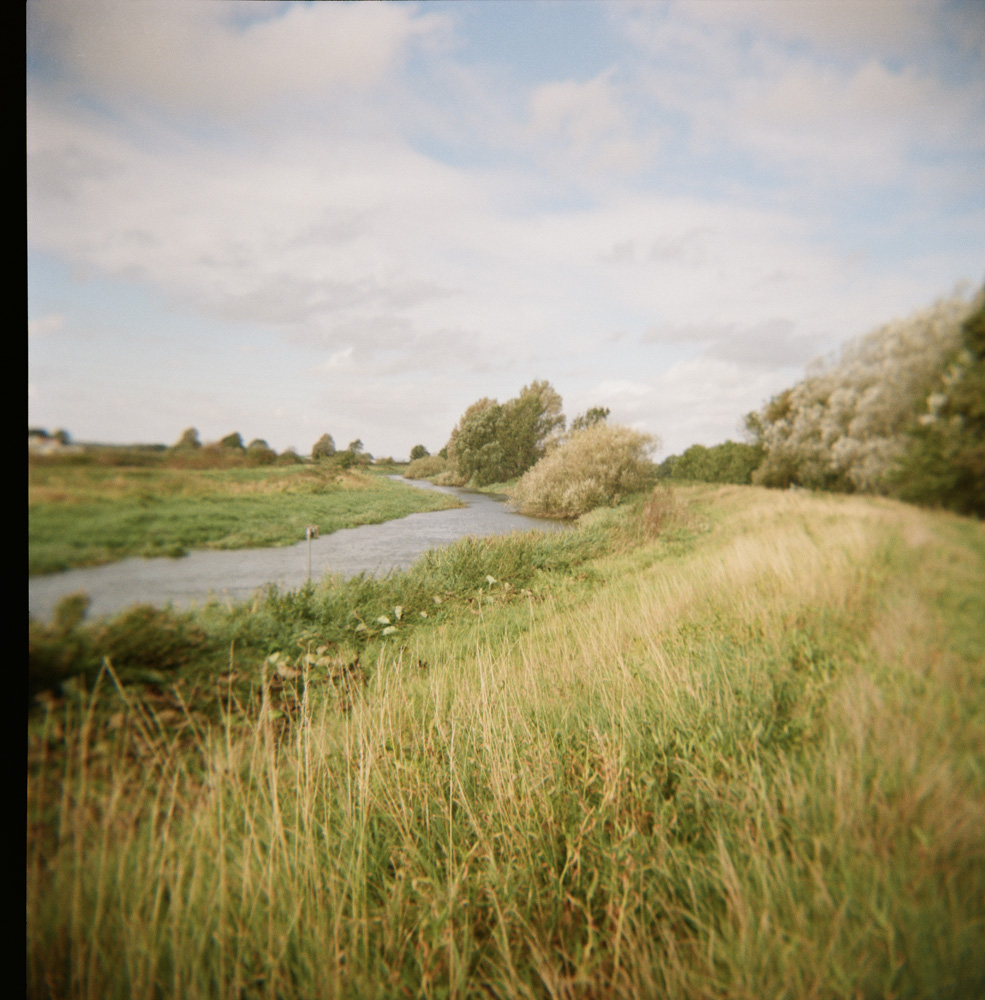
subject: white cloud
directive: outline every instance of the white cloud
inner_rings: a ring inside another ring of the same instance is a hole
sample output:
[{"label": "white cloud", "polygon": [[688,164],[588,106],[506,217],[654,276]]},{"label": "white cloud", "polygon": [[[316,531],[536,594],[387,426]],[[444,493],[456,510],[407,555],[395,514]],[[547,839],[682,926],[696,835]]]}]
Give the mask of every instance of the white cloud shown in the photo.
[{"label": "white cloud", "polygon": [[611,73],[607,72],[587,81],[565,80],[544,84],[534,89],[530,97],[527,133],[536,144],[545,147],[555,167],[572,160],[580,166],[602,171],[631,171],[639,169],[654,143],[645,144],[634,136],[630,118],[613,82]]},{"label": "white cloud", "polygon": [[[976,37],[965,28],[973,21],[965,6],[944,3],[772,2],[709,2],[672,6],[646,4],[624,8],[617,21],[646,57],[640,64],[640,81],[654,103],[688,122],[687,141],[696,155],[707,157],[743,154],[770,177],[780,173],[800,196],[839,189],[855,195],[869,184],[897,184],[917,194],[950,181],[949,170],[915,170],[922,162],[940,163],[942,151],[980,158],[985,149],[985,53],[972,42],[966,60],[957,66],[944,39]],[[978,18],[978,38],[985,38],[985,17]],[[928,36],[937,40],[937,50],[927,43]]]},{"label": "white cloud", "polygon": [[60,330],[64,325],[65,317],[61,314],[48,314],[37,319],[28,321],[28,334],[30,338],[41,337],[45,337]]},{"label": "white cloud", "polygon": [[646,384],[629,380],[603,380],[594,390],[596,394],[607,399],[619,397],[639,397],[648,396],[652,391],[652,387]]},{"label": "white cloud", "polygon": [[396,4],[337,4],[327,13],[315,5],[244,5],[240,3],[173,0],[167,3],[121,3],[110,0],[46,0],[33,6],[35,47],[77,76],[83,87],[99,93],[103,98],[131,104],[142,99],[170,109],[240,116],[288,99],[306,100],[317,94],[328,95],[337,87],[364,89],[380,82],[413,43],[431,44],[448,29],[444,18]]}]

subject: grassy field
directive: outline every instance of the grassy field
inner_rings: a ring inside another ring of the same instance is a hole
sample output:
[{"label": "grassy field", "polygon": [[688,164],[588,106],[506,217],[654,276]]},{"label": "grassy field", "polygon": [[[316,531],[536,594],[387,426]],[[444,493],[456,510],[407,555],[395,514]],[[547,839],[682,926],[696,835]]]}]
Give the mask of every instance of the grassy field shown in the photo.
[{"label": "grassy field", "polygon": [[303,538],[306,525],[318,525],[322,533],[460,505],[450,495],[411,489],[384,477],[359,471],[343,472],[315,464],[278,467],[204,469],[172,468],[162,465],[140,468],[38,462],[29,466],[29,575],[55,572],[66,568],[111,562],[131,555],[179,556],[194,548],[243,548],[292,544]]},{"label": "grassy field", "polygon": [[28,718],[27,996],[56,998],[575,997],[764,998],[969,998],[985,991],[985,525],[882,500],[709,486],[656,492],[652,500],[589,516],[574,532],[461,543],[386,581],[328,582],[236,613],[203,612],[197,626],[225,647],[221,672],[183,672],[154,687],[123,683],[108,660],[94,680],[43,696]]}]

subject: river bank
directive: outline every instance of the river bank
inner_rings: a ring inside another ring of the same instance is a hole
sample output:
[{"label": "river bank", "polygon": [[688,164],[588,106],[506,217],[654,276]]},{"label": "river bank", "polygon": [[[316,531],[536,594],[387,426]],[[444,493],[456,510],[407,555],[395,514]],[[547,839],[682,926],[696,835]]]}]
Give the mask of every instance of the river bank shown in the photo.
[{"label": "river bank", "polygon": [[281,467],[175,468],[166,466],[124,467],[35,460],[29,463],[29,576],[119,561],[128,557],[178,557],[199,549],[230,550],[292,545],[304,538],[307,526],[316,525],[323,536],[344,528],[380,523],[414,513],[453,508],[460,503],[450,494],[414,488],[399,478],[376,471],[345,469],[324,461]]},{"label": "river bank", "polygon": [[129,558],[102,566],[75,569],[28,579],[29,614],[38,620],[49,620],[62,597],[81,591],[89,595],[89,614],[93,619],[118,613],[134,603],[188,608],[213,600],[226,604],[250,599],[268,583],[289,590],[331,574],[347,578],[363,573],[377,575],[408,568],[427,550],[444,547],[464,536],[482,537],[526,530],[557,531],[565,526],[559,522],[522,516],[509,510],[501,496],[449,487],[438,487],[425,481],[413,482],[413,491],[397,476],[382,481],[405,493],[439,497],[445,509],[411,513],[379,523],[339,529],[315,539],[278,547],[191,551],[182,558]]}]

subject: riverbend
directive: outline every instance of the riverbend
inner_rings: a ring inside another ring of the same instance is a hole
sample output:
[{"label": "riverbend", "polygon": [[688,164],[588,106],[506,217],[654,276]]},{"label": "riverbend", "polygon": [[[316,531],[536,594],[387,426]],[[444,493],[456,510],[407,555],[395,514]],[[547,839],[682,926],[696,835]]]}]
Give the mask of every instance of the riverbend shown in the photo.
[{"label": "riverbend", "polygon": [[290,590],[333,573],[345,578],[361,574],[380,575],[407,568],[426,551],[448,545],[462,537],[507,534],[513,531],[558,530],[565,526],[559,522],[517,514],[508,508],[504,497],[450,487],[437,487],[425,481],[415,481],[413,486],[454,494],[467,505],[461,508],[417,514],[379,524],[351,528],[286,547],[228,550],[197,550],[181,558],[130,558],[107,565],[76,569],[29,579],[29,615],[40,620],[48,620],[61,597],[83,590],[90,597],[89,616],[95,618],[112,615],[136,603],[187,608],[213,600],[229,603],[249,600],[268,583]]}]

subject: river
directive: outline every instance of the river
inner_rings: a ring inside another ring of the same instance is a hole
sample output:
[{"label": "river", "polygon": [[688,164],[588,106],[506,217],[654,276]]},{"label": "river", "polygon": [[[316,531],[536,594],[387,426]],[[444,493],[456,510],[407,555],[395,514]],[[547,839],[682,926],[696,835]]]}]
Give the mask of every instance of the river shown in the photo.
[{"label": "river", "polygon": [[82,590],[90,596],[89,619],[110,616],[136,603],[187,608],[215,599],[227,604],[248,600],[270,582],[286,589],[299,588],[309,577],[316,581],[329,572],[349,577],[363,573],[379,575],[408,567],[427,550],[443,547],[465,536],[488,536],[528,530],[559,530],[565,526],[559,522],[524,516],[509,510],[502,497],[415,481],[415,487],[455,494],[467,507],[412,515],[379,524],[340,530],[328,535],[286,547],[231,550],[196,550],[179,559],[134,557],[102,566],[74,569],[55,574],[29,578],[29,615],[39,620],[49,620],[60,598]]}]

